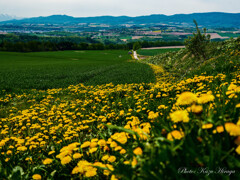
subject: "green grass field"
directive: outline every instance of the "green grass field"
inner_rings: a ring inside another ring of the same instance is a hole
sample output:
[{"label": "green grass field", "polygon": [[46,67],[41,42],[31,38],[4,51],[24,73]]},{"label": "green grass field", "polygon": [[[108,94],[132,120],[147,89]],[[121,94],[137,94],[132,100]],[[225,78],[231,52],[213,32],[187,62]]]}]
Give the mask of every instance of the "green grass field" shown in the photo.
[{"label": "green grass field", "polygon": [[8,91],[11,91],[15,89],[38,89],[61,88],[80,83],[84,83],[86,85],[95,85],[107,83],[120,84],[130,83],[153,82],[155,81],[154,73],[148,65],[134,62],[127,62],[131,58],[126,51],[114,50],[116,51],[74,51],[52,52],[22,53],[4,52],[0,52],[0,89],[4,89]]},{"label": "green grass field", "polygon": [[172,49],[141,49],[137,51],[138,53],[138,54],[146,56],[152,56],[168,52],[171,52],[180,50],[180,48],[174,48]]},{"label": "green grass field", "polygon": [[240,33],[235,33],[237,34],[231,33],[218,33],[220,36],[225,37],[233,38],[238,37],[240,36]]},{"label": "green grass field", "polygon": [[129,40],[132,39],[132,36],[121,36],[120,39],[125,39]]}]

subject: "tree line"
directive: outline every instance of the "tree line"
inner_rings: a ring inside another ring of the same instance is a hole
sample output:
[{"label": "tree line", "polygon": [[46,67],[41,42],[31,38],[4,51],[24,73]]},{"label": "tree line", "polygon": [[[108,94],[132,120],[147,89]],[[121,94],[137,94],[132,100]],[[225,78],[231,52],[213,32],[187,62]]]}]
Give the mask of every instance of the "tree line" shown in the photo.
[{"label": "tree line", "polygon": [[0,51],[20,52],[33,52],[50,51],[54,51],[73,50],[95,50],[114,49],[128,49],[128,47],[126,45],[122,44],[113,44],[105,45],[101,43],[79,43],[79,44],[71,42],[58,42],[60,43],[52,42],[48,42],[50,41],[44,42],[31,41],[29,42],[16,42],[16,43],[4,41],[0,45]]},{"label": "tree line", "polygon": [[84,39],[85,42],[79,42],[73,41],[70,39],[64,39],[56,41],[50,40],[52,41],[44,40],[39,41],[37,40],[28,40],[20,38],[20,41],[3,39],[0,42],[0,51],[22,52],[30,52],[51,51],[76,50],[112,50],[116,49],[126,50],[130,50],[136,47],[136,46],[139,48],[164,46],[168,46],[183,45],[183,42],[171,41],[173,42],[157,41],[140,41],[125,43],[120,44],[118,43],[114,43],[106,44],[96,41],[92,41],[88,39]]}]

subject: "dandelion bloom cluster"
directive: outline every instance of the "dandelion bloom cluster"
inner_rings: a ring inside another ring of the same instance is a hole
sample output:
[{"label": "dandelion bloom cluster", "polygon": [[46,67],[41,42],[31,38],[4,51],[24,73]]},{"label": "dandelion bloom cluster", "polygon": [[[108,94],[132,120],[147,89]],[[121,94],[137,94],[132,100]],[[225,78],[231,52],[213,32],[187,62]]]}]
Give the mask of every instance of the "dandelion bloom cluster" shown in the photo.
[{"label": "dandelion bloom cluster", "polygon": [[[1,162],[4,168],[18,164],[22,166],[25,172],[29,173],[29,177],[33,179],[47,179],[56,174],[55,178],[70,177],[74,179],[94,178],[99,179],[117,179],[123,177],[118,168],[126,166],[135,174],[140,173],[140,169],[146,165],[149,157],[156,158],[156,153],[175,152],[169,155],[179,160],[182,153],[189,155],[188,163],[192,164],[197,167],[206,165],[209,155],[203,153],[212,151],[212,146],[205,146],[214,140],[214,144],[218,147],[227,145],[225,150],[229,152],[224,160],[224,164],[233,157],[240,157],[240,120],[238,116],[239,108],[239,91],[240,77],[239,73],[232,76],[236,77],[228,83],[224,74],[213,76],[202,75],[176,82],[167,82],[113,85],[109,84],[94,86],[72,85],[67,88],[40,90],[33,90],[30,94],[5,94],[4,101],[0,99],[0,105],[6,106],[6,110],[1,111],[0,126],[0,139]],[[168,160],[159,162],[158,157],[156,159],[160,169],[163,173],[171,164]],[[200,154],[190,155],[191,148]],[[41,167],[42,171],[31,171],[35,167]],[[211,88],[215,84],[220,84],[219,88]],[[222,158],[215,158],[219,165]],[[26,107],[22,107],[17,104],[25,103]],[[199,158],[195,156],[206,156],[206,158]],[[192,142],[194,146],[186,146]],[[6,99],[10,102],[6,105]],[[227,111],[222,112],[223,108]]]}]

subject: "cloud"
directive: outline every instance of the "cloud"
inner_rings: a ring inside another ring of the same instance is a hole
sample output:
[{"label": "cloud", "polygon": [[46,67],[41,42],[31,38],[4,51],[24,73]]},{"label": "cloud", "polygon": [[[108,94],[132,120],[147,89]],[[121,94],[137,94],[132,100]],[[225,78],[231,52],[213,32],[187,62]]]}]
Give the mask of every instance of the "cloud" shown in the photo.
[{"label": "cloud", "polygon": [[121,15],[126,15],[133,16],[153,14],[167,14],[167,15],[183,13],[204,12],[214,11],[229,12],[239,12],[240,1],[238,0],[174,0],[108,0],[33,0],[0,0],[0,12],[2,13],[15,15],[24,17],[41,16],[45,16],[55,14],[66,14],[74,16],[89,16],[112,15],[118,16]]}]

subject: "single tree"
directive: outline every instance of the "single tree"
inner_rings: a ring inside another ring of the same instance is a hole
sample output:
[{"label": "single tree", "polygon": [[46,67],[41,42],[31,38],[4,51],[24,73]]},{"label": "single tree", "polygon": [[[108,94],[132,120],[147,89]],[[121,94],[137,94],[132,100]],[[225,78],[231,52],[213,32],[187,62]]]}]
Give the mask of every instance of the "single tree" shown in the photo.
[{"label": "single tree", "polygon": [[198,25],[195,19],[194,22],[195,23],[197,32],[195,33],[193,33],[193,37],[189,37],[189,38],[185,40],[185,45],[187,50],[199,60],[207,60],[208,44],[209,46],[210,41],[210,37],[209,33],[207,36],[206,32],[206,28],[204,28],[204,33],[201,33],[200,28],[199,30]]},{"label": "single tree", "polygon": [[133,45],[133,50],[135,51],[141,48],[141,44],[139,42],[135,42]]}]

